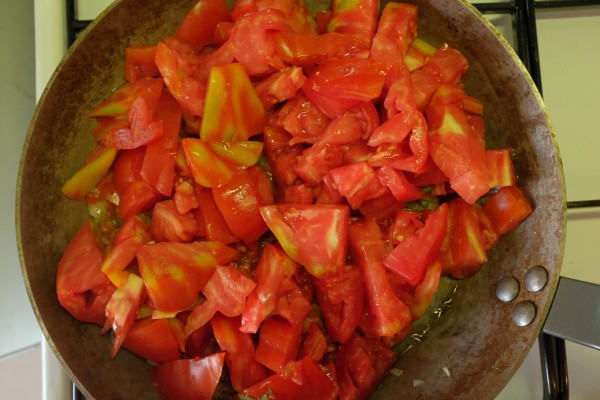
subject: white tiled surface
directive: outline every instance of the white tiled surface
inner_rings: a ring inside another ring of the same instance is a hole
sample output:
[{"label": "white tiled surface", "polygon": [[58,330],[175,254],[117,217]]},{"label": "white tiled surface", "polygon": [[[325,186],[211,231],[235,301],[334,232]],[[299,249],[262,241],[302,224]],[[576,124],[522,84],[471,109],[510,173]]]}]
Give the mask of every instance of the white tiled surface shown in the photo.
[{"label": "white tiled surface", "polygon": [[1,359],[0,366],[0,382],[1,392],[0,396],[4,399],[17,400],[34,400],[42,398],[41,359],[40,345],[37,345],[7,356]]},{"label": "white tiled surface", "polygon": [[0,15],[0,44],[3,54],[0,64],[0,153],[0,170],[2,186],[0,193],[0,338],[0,356],[29,346],[40,341],[40,332],[26,294],[22,279],[16,244],[15,221],[15,189],[22,145],[35,105],[34,68],[33,9],[33,0],[3,0]]}]

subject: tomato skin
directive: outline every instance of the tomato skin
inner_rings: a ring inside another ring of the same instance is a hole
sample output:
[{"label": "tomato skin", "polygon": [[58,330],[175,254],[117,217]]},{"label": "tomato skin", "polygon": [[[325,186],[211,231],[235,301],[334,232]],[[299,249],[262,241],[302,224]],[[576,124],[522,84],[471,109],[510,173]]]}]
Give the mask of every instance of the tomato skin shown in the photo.
[{"label": "tomato skin", "polygon": [[306,336],[302,342],[299,358],[307,357],[317,362],[321,361],[327,350],[328,340],[325,334],[320,328],[318,323],[313,321],[308,325]]},{"label": "tomato skin", "polygon": [[358,325],[363,314],[364,296],[364,289],[361,272],[357,267],[347,266],[341,269],[337,275],[314,280],[318,303],[323,313],[328,334],[333,340],[342,343],[349,339]]},{"label": "tomato skin", "polygon": [[104,325],[105,319],[104,311],[108,302],[116,289],[102,272],[101,267],[103,258],[101,250],[98,246],[90,220],[86,220],[66,248],[58,265],[56,287],[59,302],[68,312],[80,321]]},{"label": "tomato skin", "polygon": [[255,90],[266,112],[277,104],[293,98],[304,83],[306,78],[300,67],[290,67],[274,73],[268,77],[255,84]]},{"label": "tomato skin", "polygon": [[278,55],[287,63],[304,67],[308,67],[325,62],[330,59],[344,57],[355,57],[366,58],[368,55],[368,46],[363,42],[351,36],[344,35],[337,33],[327,33],[319,35],[290,32],[277,32],[275,36],[275,49]]},{"label": "tomato skin", "polygon": [[214,200],[228,226],[237,238],[247,244],[252,243],[259,239],[268,229],[260,213],[260,207],[273,204],[273,197],[269,178],[260,167],[253,166],[246,169],[238,169],[229,182],[212,189]]},{"label": "tomato skin", "polygon": [[154,109],[159,100],[165,83],[160,79],[141,79],[134,82],[122,84],[116,91],[90,111],[88,116],[93,118],[104,117],[126,117],[130,110],[132,104],[137,98],[141,98],[149,109]]},{"label": "tomato skin", "polygon": [[[280,31],[289,31],[289,17],[282,11],[276,8],[265,8],[261,13],[246,13],[236,20],[235,24],[232,28],[229,40],[223,47],[227,48],[231,53],[235,60],[241,64],[250,76],[263,76],[276,70],[282,70],[286,65],[277,54],[275,50],[274,39],[274,33]],[[252,51],[248,51],[251,47]]]},{"label": "tomato skin", "polygon": [[225,0],[200,0],[190,10],[183,21],[179,25],[174,35],[175,38],[194,47],[194,48],[199,49],[211,43],[215,29],[220,22],[225,22],[230,20],[229,11]]},{"label": "tomato skin", "polygon": [[150,224],[150,231],[154,239],[159,242],[190,242],[196,237],[197,229],[197,224],[196,220],[191,212],[181,214],[178,211],[173,200],[165,200],[155,204],[152,214],[152,218]]},{"label": "tomato skin", "polygon": [[384,376],[391,367],[396,355],[394,351],[386,347],[380,341],[362,337],[357,334],[353,334],[351,338],[340,347],[335,363],[337,380],[339,385],[339,398],[343,400],[358,399],[364,399],[380,384]]},{"label": "tomato skin", "polygon": [[122,347],[136,354],[145,359],[158,363],[162,363],[176,360],[180,358],[179,347],[179,342],[175,336],[171,327],[167,319],[163,318],[157,319],[149,318],[137,319],[128,332],[124,341]]},{"label": "tomato skin", "polygon": [[124,285],[115,291],[107,305],[105,311],[107,319],[107,324],[111,324],[114,335],[113,344],[111,350],[111,357],[115,357],[123,342],[127,336],[130,329],[133,325],[139,307],[141,303],[144,285],[143,280],[137,275],[132,273],[128,275],[127,279]]},{"label": "tomato skin", "polygon": [[450,101],[446,99],[449,94],[443,92],[450,92],[452,96],[462,99],[463,95],[462,88],[457,85],[450,86],[443,85],[438,88],[434,97],[440,95],[437,99],[433,99],[427,109],[427,122],[429,126],[429,136],[431,147],[431,158],[449,179],[450,185],[464,200],[471,204],[489,191],[489,181],[485,160],[485,144],[483,139],[474,134],[467,115],[461,106],[461,101]]},{"label": "tomato skin", "polygon": [[264,108],[244,68],[239,62],[220,66],[215,66],[211,68],[207,87],[205,105],[205,112],[203,116],[200,131],[200,139],[210,142],[217,142],[224,141],[233,142],[246,141],[250,137],[261,132],[264,125],[265,113]]},{"label": "tomato skin", "polygon": [[444,256],[443,261],[443,273],[461,279],[472,275],[477,272],[482,265],[487,261],[486,244],[484,236],[481,230],[481,226],[479,216],[477,209],[478,205],[472,205],[467,203],[462,199],[458,198],[449,203],[449,230],[446,247],[442,252]]},{"label": "tomato skin", "polygon": [[391,2],[386,4],[379,19],[376,32],[373,38],[371,49],[371,57],[380,59],[383,56],[398,60],[403,60],[406,56],[409,46],[416,37],[417,25],[417,7],[409,4]]},{"label": "tomato skin", "polygon": [[211,319],[212,329],[218,344],[222,351],[226,352],[225,362],[227,366],[231,383],[234,389],[239,392],[267,378],[268,374],[267,370],[255,360],[255,346],[251,335],[240,331],[241,323],[239,317],[230,318],[218,313]]},{"label": "tomato skin", "polygon": [[251,387],[243,391],[242,395],[257,399],[261,398],[269,393],[275,398],[279,400],[303,400],[307,399],[324,400],[333,400],[337,398],[338,391],[336,385],[323,370],[320,365],[308,357],[305,357],[297,361],[291,361],[278,373],[273,375]]},{"label": "tomato skin", "polygon": [[415,285],[422,279],[427,267],[438,253],[446,234],[448,221],[448,205],[443,202],[427,219],[423,227],[419,229],[416,233],[407,237],[398,244],[383,260],[383,264],[390,270],[398,274],[403,278],[411,285]]},{"label": "tomato skin", "polygon": [[141,170],[145,153],[145,148],[141,147],[136,149],[121,151],[113,165],[113,183],[120,199],[119,206],[119,215],[123,221],[132,215],[151,210],[154,204],[163,197],[162,195],[148,185],[143,179],[141,175]]},{"label": "tomato skin", "polygon": [[345,111],[365,101],[371,101],[379,96],[383,88],[387,67],[382,63],[369,58],[352,58],[332,59],[318,66],[308,77],[303,87],[304,94],[330,118],[334,118],[340,115]]},{"label": "tomato skin", "polygon": [[166,362],[150,370],[150,376],[153,386],[162,397],[167,400],[210,400],[218,384],[224,363],[225,357],[225,353],[221,352],[202,358],[184,359]]},{"label": "tomato skin", "polygon": [[148,78],[152,78],[160,76],[160,73],[155,63],[155,56],[156,46],[152,45],[153,46],[130,46],[125,49],[125,77],[128,82],[134,82],[140,79]]},{"label": "tomato skin", "polygon": [[267,9],[272,8],[283,14],[290,27],[291,32],[304,33],[315,33],[315,21],[311,18],[309,10],[303,1],[299,0],[238,0],[233,5],[231,12],[232,18],[236,21],[243,17],[243,15],[261,12]]},{"label": "tomato skin", "polygon": [[198,292],[203,289],[213,274],[218,265],[227,264],[233,258],[235,251],[221,244],[215,246],[209,242],[180,243],[176,242],[162,242],[137,246],[137,257],[141,274],[149,297],[149,304],[156,310],[168,313],[179,312],[187,309],[193,305],[198,298]]},{"label": "tomato skin", "polygon": [[188,336],[194,331],[208,322],[213,317],[216,312],[220,312],[224,315],[230,317],[235,317],[240,315],[244,310],[246,299],[251,292],[255,289],[256,283],[251,279],[242,274],[239,270],[232,266],[217,266],[215,271],[202,290],[206,300],[202,303],[194,307],[187,321],[185,329],[186,336]]},{"label": "tomato skin", "polygon": [[327,31],[349,35],[363,41],[365,44],[370,45],[374,34],[376,30],[379,10],[379,1],[375,0],[334,0],[332,3],[332,13],[327,26]]},{"label": "tomato skin", "polygon": [[156,44],[155,62],[168,89],[180,105],[183,111],[192,115],[202,116],[204,108],[205,92],[205,88],[204,83],[188,74],[183,69],[182,63],[178,58],[182,56],[178,54],[178,50],[161,41]]},{"label": "tomato skin", "polygon": [[280,247],[270,244],[266,244],[258,262],[254,274],[254,278],[257,284],[256,289],[248,296],[241,318],[241,325],[239,329],[241,332],[252,333],[256,333],[260,325],[265,318],[275,310],[277,302],[278,291],[282,282],[285,277],[291,277],[299,267],[295,261],[288,257]]},{"label": "tomato skin", "polygon": [[381,183],[385,186],[388,187],[396,199],[401,202],[406,202],[420,199],[424,197],[423,191],[415,185],[410,183],[406,177],[403,171],[394,169],[388,166],[384,166],[376,170],[376,174]]},{"label": "tomato skin", "polygon": [[159,139],[147,145],[140,173],[145,182],[164,196],[170,196],[172,192],[175,167],[175,160],[177,153],[182,114],[180,107],[173,97],[168,92],[164,92],[158,103],[154,118],[158,121],[163,121],[163,134]]},{"label": "tomato skin", "polygon": [[81,200],[98,184],[107,173],[112,165],[117,155],[117,149],[112,147],[108,147],[98,144],[93,152],[94,158],[90,160],[75,173],[63,186],[61,190],[65,196],[73,200]]},{"label": "tomato skin", "polygon": [[268,227],[277,238],[281,246],[290,257],[304,266],[309,273],[316,277],[320,277],[337,272],[345,263],[347,248],[347,234],[349,222],[349,208],[345,205],[307,205],[279,204],[277,205],[260,207],[260,211]]},{"label": "tomato skin", "polygon": [[217,206],[212,193],[210,189],[200,188],[196,193],[198,200],[198,208],[193,211],[193,214],[196,219],[199,232],[198,236],[202,236],[211,241],[217,241],[226,244],[236,243],[240,240],[231,232],[222,214],[219,210]]},{"label": "tomato skin", "polygon": [[145,244],[152,240],[148,227],[148,223],[141,217],[136,215],[128,218],[115,234],[105,250],[105,256],[101,268],[102,272],[108,277],[115,286],[120,287],[126,283],[129,273],[124,271],[136,257],[136,250],[138,245]]},{"label": "tomato skin", "polygon": [[352,259],[358,266],[362,274],[365,293],[365,304],[366,310],[373,318],[372,328],[381,336],[391,337],[403,330],[410,321],[410,313],[408,308],[401,300],[397,298],[387,277],[383,262],[387,249],[383,239],[381,230],[375,221],[371,219],[354,221],[351,225],[349,230],[350,252]]},{"label": "tomato skin", "polygon": [[489,198],[483,206],[483,211],[488,217],[497,234],[501,236],[507,233],[518,226],[533,210],[529,201],[523,192],[517,186],[507,186],[501,188]]},{"label": "tomato skin", "polygon": [[265,366],[275,373],[280,372],[283,366],[288,362],[295,359],[298,352],[302,333],[302,326],[298,324],[292,324],[284,319],[276,316],[272,316],[265,320],[261,326],[258,345],[256,349],[255,358],[258,362]]}]

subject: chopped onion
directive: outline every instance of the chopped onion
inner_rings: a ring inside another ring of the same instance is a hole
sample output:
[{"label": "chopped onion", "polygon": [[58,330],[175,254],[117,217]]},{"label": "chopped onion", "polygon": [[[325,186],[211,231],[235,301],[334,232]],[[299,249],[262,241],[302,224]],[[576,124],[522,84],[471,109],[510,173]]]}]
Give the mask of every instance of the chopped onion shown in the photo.
[{"label": "chopped onion", "polygon": [[450,375],[451,375],[449,370],[448,367],[443,367],[442,369],[447,376],[450,377]]},{"label": "chopped onion", "polygon": [[402,370],[398,368],[393,368],[390,370],[390,374],[397,377],[401,376],[403,374],[403,370]]},{"label": "chopped onion", "polygon": [[413,387],[417,387],[425,383],[425,381],[420,379],[414,379],[413,382]]}]

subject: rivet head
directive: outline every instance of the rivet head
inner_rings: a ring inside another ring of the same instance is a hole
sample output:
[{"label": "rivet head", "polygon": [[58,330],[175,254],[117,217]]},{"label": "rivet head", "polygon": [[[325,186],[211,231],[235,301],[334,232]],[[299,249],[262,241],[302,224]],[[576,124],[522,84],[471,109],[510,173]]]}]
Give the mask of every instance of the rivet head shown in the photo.
[{"label": "rivet head", "polygon": [[534,304],[530,301],[524,301],[517,304],[514,308],[512,314],[512,319],[514,323],[518,326],[522,327],[527,326],[535,319],[536,313],[536,308]]},{"label": "rivet head", "polygon": [[499,281],[496,287],[496,295],[499,300],[505,302],[509,302],[515,299],[518,294],[519,290],[519,284],[517,280],[513,277],[505,277]]},{"label": "rivet head", "polygon": [[544,288],[547,283],[548,279],[548,273],[542,266],[536,266],[529,269],[526,273],[524,279],[524,286],[528,291],[533,293],[538,292]]}]

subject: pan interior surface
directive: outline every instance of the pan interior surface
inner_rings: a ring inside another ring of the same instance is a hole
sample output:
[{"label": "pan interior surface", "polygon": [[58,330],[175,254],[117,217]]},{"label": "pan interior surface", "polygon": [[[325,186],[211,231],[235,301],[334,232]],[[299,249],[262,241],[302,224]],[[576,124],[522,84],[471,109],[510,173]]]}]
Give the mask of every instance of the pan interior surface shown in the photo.
[{"label": "pan interior surface", "polygon": [[[402,398],[419,399],[493,399],[508,382],[528,352],[544,322],[558,281],[564,246],[565,226],[565,197],[561,161],[542,101],[530,78],[514,53],[496,31],[465,1],[412,1],[419,6],[419,36],[435,46],[445,42],[461,51],[470,62],[465,81],[466,92],[483,100],[488,148],[512,147],[520,186],[535,207],[531,216],[514,231],[504,237],[489,255],[489,262],[473,277],[460,282],[444,278],[444,290],[425,319],[418,325],[413,339],[404,345],[405,352],[395,365],[396,374],[390,374],[371,398],[377,399]],[[29,296],[45,336],[71,377],[88,399],[158,398],[148,379],[149,364],[127,351],[121,351],[115,359],[110,358],[111,335],[99,335],[100,327],[75,321],[58,303],[55,286],[57,265],[67,244],[77,231],[85,217],[84,204],[67,200],[59,190],[94,145],[90,134],[92,123],[85,115],[123,80],[125,47],[132,45],[151,44],[172,33],[196,0],[122,0],[111,7],[81,36],[60,65],[40,101],[29,130],[22,155],[17,194],[17,236],[22,268]],[[526,271],[534,267],[543,267],[548,275],[548,284],[538,292],[529,292],[521,285],[514,300],[503,302],[496,295],[497,283],[507,276],[522,284]],[[521,303],[534,305],[535,317],[525,327],[513,323],[513,312]],[[324,8],[323,1],[308,1],[312,10]]]}]

